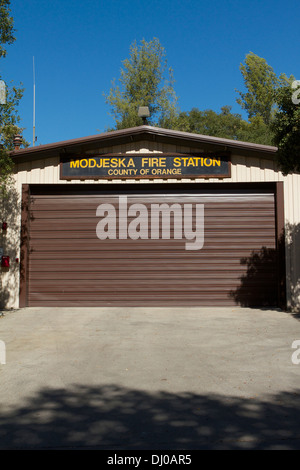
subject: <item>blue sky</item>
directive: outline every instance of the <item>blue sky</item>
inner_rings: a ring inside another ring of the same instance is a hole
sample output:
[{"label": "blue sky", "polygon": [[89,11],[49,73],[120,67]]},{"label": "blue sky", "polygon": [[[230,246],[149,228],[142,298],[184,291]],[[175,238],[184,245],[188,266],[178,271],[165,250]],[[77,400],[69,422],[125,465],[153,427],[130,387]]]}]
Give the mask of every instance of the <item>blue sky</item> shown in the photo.
[{"label": "blue sky", "polygon": [[0,62],[0,75],[9,84],[12,80],[16,86],[22,81],[25,91],[19,110],[24,137],[32,144],[33,108],[33,56],[35,63],[36,102],[36,127],[37,145],[97,134],[114,125],[103,95],[109,92],[112,79],[119,78],[122,61],[129,56],[129,48],[134,41],[158,39],[166,51],[169,66],[174,69],[175,87],[181,111],[188,111],[192,108],[220,110],[221,106],[231,105],[234,112],[241,112],[241,108],[236,102],[237,94],[234,89],[245,90],[239,66],[250,51],[266,59],[277,75],[283,72],[300,80],[299,48],[300,44],[300,0],[285,1],[231,0],[226,1],[178,0],[50,0],[11,0],[11,8],[15,23],[16,42],[8,48],[7,57]]}]

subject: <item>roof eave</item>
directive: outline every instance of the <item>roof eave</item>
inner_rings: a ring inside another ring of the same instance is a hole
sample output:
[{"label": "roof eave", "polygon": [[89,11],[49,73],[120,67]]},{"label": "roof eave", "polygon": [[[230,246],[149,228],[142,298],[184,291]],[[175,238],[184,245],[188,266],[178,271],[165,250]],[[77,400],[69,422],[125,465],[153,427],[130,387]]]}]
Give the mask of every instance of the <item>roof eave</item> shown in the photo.
[{"label": "roof eave", "polygon": [[274,157],[277,151],[276,147],[210,136],[184,132],[170,129],[165,129],[143,125],[143,126],[111,131],[91,136],[63,141],[16,150],[11,152],[11,156],[15,162],[30,159],[48,158],[59,153],[75,153],[107,146],[118,145],[131,142],[145,138],[149,138],[162,142],[180,145],[188,145],[191,147],[202,147],[205,151],[208,147],[220,150],[238,151],[241,154],[250,155],[254,153],[261,154],[270,158]]}]

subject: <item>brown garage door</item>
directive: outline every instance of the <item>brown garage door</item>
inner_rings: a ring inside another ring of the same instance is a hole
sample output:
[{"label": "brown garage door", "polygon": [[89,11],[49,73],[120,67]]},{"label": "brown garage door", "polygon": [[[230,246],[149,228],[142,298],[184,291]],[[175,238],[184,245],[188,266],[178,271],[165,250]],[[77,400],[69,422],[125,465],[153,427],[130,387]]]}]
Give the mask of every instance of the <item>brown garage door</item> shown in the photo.
[{"label": "brown garage door", "polygon": [[[212,191],[210,184],[201,185],[202,190],[188,189],[157,189],[152,185],[151,192],[142,185],[134,191],[121,189],[105,193],[95,185],[87,190],[82,186],[73,189],[62,185],[46,192],[43,188],[31,191],[29,209],[29,233],[27,269],[26,305],[31,306],[216,306],[236,305],[261,306],[273,306],[278,304],[278,267],[276,247],[276,219],[274,193],[255,189],[225,189],[227,185],[220,185]],[[192,208],[193,220],[192,233],[202,234],[200,225],[204,221],[204,243],[201,249],[187,249],[185,234],[184,218],[176,220],[176,227],[182,223],[182,237],[174,238],[173,212],[169,212],[171,229],[169,239],[163,237],[163,225],[160,219],[158,239],[151,231],[151,212],[155,204],[164,204],[168,209],[175,204],[182,209],[182,215],[187,204]],[[143,228],[143,239],[133,239],[132,233],[120,239],[119,226],[120,200],[123,204],[121,214],[124,218],[124,200],[128,211],[133,204],[139,204],[142,210],[122,221],[123,230],[134,220],[135,234]],[[111,239],[100,239],[96,232],[100,220],[102,233],[106,222],[106,230],[110,230]],[[197,215],[196,208],[204,207],[204,219],[201,219],[201,210]],[[107,213],[103,204],[109,204]],[[146,218],[148,231],[145,236]],[[198,220],[198,228],[194,225]]]}]

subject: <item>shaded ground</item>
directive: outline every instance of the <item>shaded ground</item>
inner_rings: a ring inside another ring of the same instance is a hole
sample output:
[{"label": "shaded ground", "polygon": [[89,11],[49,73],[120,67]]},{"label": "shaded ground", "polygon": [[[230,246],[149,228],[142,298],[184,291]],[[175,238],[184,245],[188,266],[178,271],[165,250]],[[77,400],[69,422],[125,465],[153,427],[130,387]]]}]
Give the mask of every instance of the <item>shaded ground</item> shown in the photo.
[{"label": "shaded ground", "polygon": [[111,385],[100,387],[75,386],[64,390],[43,389],[39,394],[28,399],[22,407],[1,417],[0,448],[28,448],[103,449],[178,449],[300,449],[300,433],[298,432],[300,419],[300,404],[299,391],[292,393],[282,393],[265,401],[217,396],[203,396],[192,393],[176,394],[164,392],[152,394]]},{"label": "shaded ground", "polygon": [[281,311],[242,309],[41,309],[36,308],[17,311],[0,318],[0,339],[6,343],[6,364],[0,365],[0,449],[114,449],[131,450],[254,449],[300,449],[300,364],[292,364],[292,342],[300,338],[300,321],[295,317]]}]

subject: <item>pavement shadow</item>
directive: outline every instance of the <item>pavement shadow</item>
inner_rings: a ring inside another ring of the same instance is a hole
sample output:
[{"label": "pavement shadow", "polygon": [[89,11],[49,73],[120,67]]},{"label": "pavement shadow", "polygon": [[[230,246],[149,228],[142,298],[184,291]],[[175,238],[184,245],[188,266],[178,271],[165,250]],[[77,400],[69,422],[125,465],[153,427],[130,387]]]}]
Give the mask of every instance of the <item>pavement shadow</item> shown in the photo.
[{"label": "pavement shadow", "polygon": [[147,392],[139,390],[132,390],[115,385],[97,386],[75,385],[66,389],[44,389],[39,394],[28,399],[23,406],[12,411],[0,414],[0,449],[85,449],[156,450],[231,449],[235,450],[260,449],[300,449],[300,400],[299,389],[293,393],[284,392],[272,397],[261,399],[255,397],[247,398],[212,395],[208,396],[192,393]]}]

